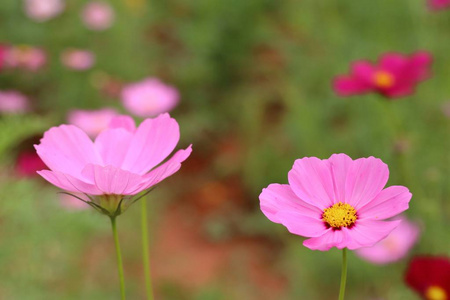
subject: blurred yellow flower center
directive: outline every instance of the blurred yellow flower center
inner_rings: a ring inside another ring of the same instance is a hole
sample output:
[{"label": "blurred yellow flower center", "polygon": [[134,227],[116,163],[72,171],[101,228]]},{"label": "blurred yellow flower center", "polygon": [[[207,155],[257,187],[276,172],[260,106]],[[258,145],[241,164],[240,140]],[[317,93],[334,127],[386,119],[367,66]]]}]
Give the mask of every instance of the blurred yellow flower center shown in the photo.
[{"label": "blurred yellow flower center", "polygon": [[394,83],[394,78],[390,73],[383,71],[377,71],[374,75],[373,77],[374,83],[377,87],[382,88],[391,88]]},{"label": "blurred yellow flower center", "polygon": [[425,296],[427,300],[448,300],[447,295],[444,289],[438,286],[430,286],[426,291]]},{"label": "blurred yellow flower center", "polygon": [[327,223],[330,227],[337,228],[350,226],[355,223],[357,217],[357,213],[355,209],[350,205],[345,203],[339,202],[328,208],[324,210],[322,216],[322,220]]}]

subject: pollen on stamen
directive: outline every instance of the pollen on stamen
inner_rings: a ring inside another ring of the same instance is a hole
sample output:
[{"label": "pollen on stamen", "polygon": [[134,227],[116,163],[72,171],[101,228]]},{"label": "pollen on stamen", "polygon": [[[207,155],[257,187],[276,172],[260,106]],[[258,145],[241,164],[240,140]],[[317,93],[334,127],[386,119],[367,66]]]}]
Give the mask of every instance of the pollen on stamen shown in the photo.
[{"label": "pollen on stamen", "polygon": [[395,80],[393,76],[393,75],[388,72],[382,71],[377,71],[373,76],[373,81],[376,86],[380,88],[389,88],[393,86]]},{"label": "pollen on stamen", "polygon": [[330,227],[334,229],[339,229],[342,227],[351,227],[356,222],[357,218],[357,213],[355,209],[351,205],[346,203],[339,202],[324,210],[322,216],[322,220]]}]

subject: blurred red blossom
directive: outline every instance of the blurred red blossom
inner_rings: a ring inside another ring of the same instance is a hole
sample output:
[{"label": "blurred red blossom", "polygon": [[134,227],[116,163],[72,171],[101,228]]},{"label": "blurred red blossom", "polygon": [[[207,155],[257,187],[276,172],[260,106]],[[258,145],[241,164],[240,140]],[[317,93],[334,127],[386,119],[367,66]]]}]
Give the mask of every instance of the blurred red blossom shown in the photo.
[{"label": "blurred red blossom", "polygon": [[440,10],[450,8],[450,0],[429,0],[428,3],[429,8],[432,10]]},{"label": "blurred red blossom", "polygon": [[333,82],[333,87],[336,93],[340,96],[349,96],[376,92],[388,98],[396,98],[406,96],[414,93],[415,88],[418,83],[427,79],[431,76],[430,69],[432,61],[432,55],[424,51],[419,51],[409,56],[396,53],[386,53],[380,57],[378,64],[374,64],[365,60],[353,62],[349,75],[340,75],[335,78]]},{"label": "blurred red blossom", "polygon": [[48,168],[45,164],[37,154],[36,152],[32,151],[26,151],[19,154],[16,161],[15,169],[18,175],[25,177],[33,177],[38,175],[36,172]]},{"label": "blurred red blossom", "polygon": [[448,257],[430,256],[418,256],[413,258],[409,264],[408,269],[406,272],[405,279],[406,283],[414,290],[420,294],[425,300],[445,300],[450,299],[450,261]]}]

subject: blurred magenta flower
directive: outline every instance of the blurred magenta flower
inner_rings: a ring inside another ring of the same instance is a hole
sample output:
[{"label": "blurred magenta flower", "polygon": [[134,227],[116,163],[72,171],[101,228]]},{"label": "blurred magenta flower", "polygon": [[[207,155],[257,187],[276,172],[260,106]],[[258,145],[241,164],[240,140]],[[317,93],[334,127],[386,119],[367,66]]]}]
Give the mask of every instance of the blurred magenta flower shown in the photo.
[{"label": "blurred magenta flower", "polygon": [[125,108],[131,113],[140,117],[149,117],[157,115],[161,113],[168,112],[174,108],[178,104],[179,98],[179,92],[173,87],[165,84],[158,79],[154,78],[148,78],[138,82],[126,85],[122,90],[122,101]]},{"label": "blurred magenta flower", "polygon": [[65,6],[65,2],[62,0],[25,0],[24,5],[25,12],[27,16],[35,21],[39,22],[43,22],[53,18],[60,14],[64,10]]},{"label": "blurred magenta flower", "polygon": [[66,49],[61,55],[61,60],[64,65],[68,68],[75,70],[81,71],[86,70],[91,68],[95,62],[95,55],[90,51],[78,49]]},{"label": "blurred magenta flower", "polygon": [[375,264],[385,264],[397,261],[406,256],[408,252],[416,242],[419,235],[419,229],[417,225],[403,217],[400,218],[401,222],[398,227],[391,232],[387,237],[371,247],[356,250],[357,255],[366,260]]},{"label": "blurred magenta flower", "polygon": [[113,109],[109,108],[106,108],[98,110],[73,110],[67,115],[68,123],[76,126],[83,130],[89,137],[93,138],[97,136],[103,130],[107,129],[112,119],[118,115],[117,111]]},{"label": "blurred magenta flower", "polygon": [[82,14],[82,18],[83,22],[88,29],[93,30],[100,31],[105,30],[111,27],[115,19],[115,13],[113,9],[109,3],[102,1],[93,1],[86,4],[83,9]]},{"label": "blurred magenta flower", "polygon": [[26,151],[28,152],[23,152],[19,153],[19,154],[16,161],[15,169],[17,174],[24,177],[33,177],[37,175],[36,171],[42,170],[46,168],[46,165],[36,153],[37,152],[30,152]]},{"label": "blurred magenta flower", "polygon": [[2,69],[4,64],[6,52],[7,52],[8,47],[2,44],[0,44],[0,70]]},{"label": "blurred magenta flower", "polygon": [[30,107],[28,98],[24,95],[19,92],[9,90],[11,91],[0,91],[0,113],[15,114],[28,112]]},{"label": "blurred magenta flower", "polygon": [[4,56],[4,63],[6,67],[13,68],[21,68],[32,71],[37,71],[45,65],[47,59],[45,51],[42,49],[37,47],[33,47],[26,45],[21,45],[19,46],[14,46],[8,47]]},{"label": "blurred magenta flower", "polygon": [[413,93],[416,85],[420,82],[429,78],[432,59],[431,53],[423,52],[417,52],[409,56],[396,53],[388,53],[381,56],[378,64],[373,64],[368,61],[357,61],[352,64],[350,74],[337,76],[334,80],[333,84],[335,92],[340,96],[349,96],[373,92],[377,92],[389,98],[396,98],[406,96]]},{"label": "blurred magenta flower", "polygon": [[49,129],[41,140],[39,145],[35,146],[38,154],[50,169],[37,172],[54,185],[69,192],[82,193],[90,196],[89,204],[103,213],[113,217],[119,215],[138,199],[133,199],[134,195],[150,188],[179,170],[181,164],[190,154],[192,150],[191,146],[183,150],[179,150],[169,159],[162,163],[174,149],[179,140],[179,124],[167,114],[163,114],[153,119],[145,119],[137,129],[132,118],[125,116],[116,117],[111,121],[110,126],[99,134],[94,142],[78,127],[71,125],[62,125]]},{"label": "blurred magenta flower", "polygon": [[315,157],[308,157],[296,160],[288,176],[289,184],[271,184],[260,193],[260,205],[262,211],[271,222],[283,224],[291,233],[311,238],[304,241],[303,245],[313,250],[327,251],[334,246],[340,249],[347,248],[351,250],[372,246],[383,239],[399,225],[400,221],[383,221],[407,210],[412,195],[406,187],[400,186],[392,186],[384,189],[389,176],[388,166],[379,159],[372,157],[353,160],[345,154],[334,154],[328,159],[321,160]]},{"label": "blurred magenta flower", "polygon": [[80,193],[73,193],[76,197],[71,196],[73,195],[65,194],[61,193],[59,197],[61,206],[65,208],[66,210],[71,211],[76,211],[88,209],[90,207],[85,202],[81,201],[75,197],[80,198],[86,201],[89,201],[89,197],[88,199],[84,194]]},{"label": "blurred magenta flower", "polygon": [[409,264],[408,269],[406,272],[405,279],[406,283],[426,300],[446,300],[450,299],[450,261],[448,257],[418,256],[413,258]]},{"label": "blurred magenta flower", "polygon": [[450,8],[450,0],[428,0],[428,4],[430,9],[435,10],[440,10]]}]

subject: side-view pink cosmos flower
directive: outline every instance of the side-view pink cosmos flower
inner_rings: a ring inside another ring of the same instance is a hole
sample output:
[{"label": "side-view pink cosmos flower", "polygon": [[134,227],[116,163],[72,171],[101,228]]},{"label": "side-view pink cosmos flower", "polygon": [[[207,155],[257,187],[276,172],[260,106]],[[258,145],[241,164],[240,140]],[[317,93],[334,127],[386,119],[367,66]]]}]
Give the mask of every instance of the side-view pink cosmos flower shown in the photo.
[{"label": "side-view pink cosmos flower", "polygon": [[450,0],[428,0],[428,5],[431,10],[441,10],[450,8]]},{"label": "side-view pink cosmos flower", "polygon": [[360,257],[375,264],[385,264],[394,262],[399,260],[406,256],[411,248],[413,247],[417,240],[419,235],[419,229],[417,225],[404,217],[400,218],[401,222],[398,227],[391,232],[387,237],[371,247],[363,248],[356,250],[355,253]]},{"label": "side-view pink cosmos flower", "polygon": [[432,56],[427,52],[421,51],[408,56],[397,53],[386,53],[380,57],[378,64],[374,64],[368,61],[357,61],[352,64],[349,75],[340,75],[335,78],[333,83],[333,87],[336,93],[340,96],[349,96],[376,92],[388,98],[396,98],[406,96],[413,93],[415,88],[418,83],[427,79],[431,76],[430,69],[432,61]]},{"label": "side-view pink cosmos flower", "polygon": [[43,170],[38,172],[41,176],[54,185],[69,192],[85,194],[89,199],[88,203],[109,216],[115,216],[120,214],[136,200],[133,196],[152,187],[179,170],[182,162],[191,154],[191,146],[183,150],[179,150],[169,159],[162,163],[174,149],[179,140],[179,124],[166,113],[153,119],[145,119],[137,129],[132,118],[125,116],[113,118],[109,127],[101,132],[93,142],[87,134],[77,127],[72,125],[63,125],[49,129],[41,140],[39,145],[35,145],[38,154],[50,170]]},{"label": "side-view pink cosmos flower", "polygon": [[406,187],[400,186],[392,186],[384,189],[389,176],[388,166],[379,159],[372,157],[353,160],[345,154],[334,154],[328,159],[321,160],[315,157],[308,157],[296,160],[288,176],[289,184],[272,184],[263,190],[259,197],[261,209],[268,219],[276,223],[283,224],[291,233],[310,238],[303,242],[303,245],[313,250],[327,251],[334,246],[340,249],[347,248],[352,250],[364,247],[370,247],[384,238],[399,225],[400,221],[384,221],[407,209],[412,195]]}]

